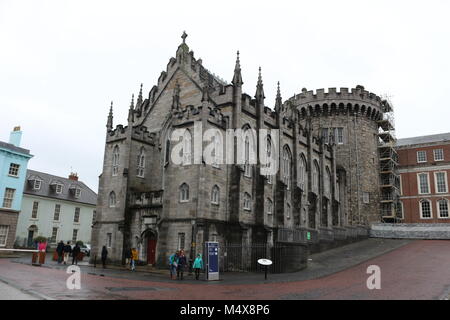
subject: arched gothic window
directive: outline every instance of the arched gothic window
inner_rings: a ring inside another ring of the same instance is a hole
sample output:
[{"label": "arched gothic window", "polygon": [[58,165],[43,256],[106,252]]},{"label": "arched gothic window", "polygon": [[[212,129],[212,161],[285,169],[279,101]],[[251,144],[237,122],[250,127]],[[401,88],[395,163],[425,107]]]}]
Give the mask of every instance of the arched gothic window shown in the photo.
[{"label": "arched gothic window", "polygon": [[183,183],[180,187],[180,202],[188,202],[189,200],[189,186],[185,183]]},{"label": "arched gothic window", "polygon": [[145,174],[145,149],[142,147],[138,156],[137,163],[137,176],[143,178]]},{"label": "arched gothic window", "polygon": [[111,208],[116,206],[116,196],[114,191],[112,191],[111,193],[110,191],[109,198],[109,207],[111,207]]},{"label": "arched gothic window", "polygon": [[245,210],[251,210],[251,198],[250,193],[249,195],[246,191],[244,194],[244,204],[243,206]]},{"label": "arched gothic window", "polygon": [[282,172],[283,176],[283,181],[286,185],[288,190],[290,189],[291,179],[291,166],[292,162],[291,157],[291,153],[288,146],[283,147],[283,165],[282,167],[283,171]]},{"label": "arched gothic window", "polygon": [[185,130],[183,137],[183,165],[188,165],[192,164],[192,138],[191,134],[189,130]]},{"label": "arched gothic window", "polygon": [[119,151],[119,147],[116,145],[113,150],[112,164],[113,166],[112,171],[112,175],[115,176],[118,174],[119,164],[119,159],[120,155]]},{"label": "arched gothic window", "polygon": [[219,204],[220,194],[220,190],[218,186],[216,185],[214,185],[211,192],[211,203],[215,204]]},{"label": "arched gothic window", "polygon": [[299,161],[299,171],[298,184],[301,189],[304,190],[306,189],[306,181],[307,177],[306,162],[305,158],[303,154],[301,154]]},{"label": "arched gothic window", "polygon": [[314,163],[312,175],[312,187],[313,191],[317,194],[319,193],[319,183],[320,171],[318,163],[315,160]]}]

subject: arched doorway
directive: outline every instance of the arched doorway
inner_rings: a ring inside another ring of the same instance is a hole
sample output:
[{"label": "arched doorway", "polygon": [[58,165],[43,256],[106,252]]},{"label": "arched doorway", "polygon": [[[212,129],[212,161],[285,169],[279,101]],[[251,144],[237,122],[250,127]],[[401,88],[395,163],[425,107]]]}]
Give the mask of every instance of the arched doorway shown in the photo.
[{"label": "arched doorway", "polygon": [[147,263],[153,265],[156,263],[156,254],[157,236],[156,232],[152,231],[153,230],[148,230],[145,235],[147,251]]},{"label": "arched doorway", "polygon": [[33,247],[34,245],[33,240],[37,234],[38,230],[37,226],[35,225],[31,225],[28,229],[27,246],[28,247]]}]

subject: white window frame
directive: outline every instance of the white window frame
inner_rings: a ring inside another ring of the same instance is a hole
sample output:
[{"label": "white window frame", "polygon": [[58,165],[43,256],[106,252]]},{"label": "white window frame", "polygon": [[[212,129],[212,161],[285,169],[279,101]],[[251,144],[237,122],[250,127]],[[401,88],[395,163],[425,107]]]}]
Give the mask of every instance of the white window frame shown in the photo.
[{"label": "white window frame", "polygon": [[[419,150],[421,151],[417,151],[417,163],[426,163],[427,161],[427,155],[425,150]],[[424,154],[424,160],[420,160],[419,154]]]},{"label": "white window frame", "polygon": [[[73,222],[76,223],[80,223],[80,219],[81,209],[80,207],[76,207],[74,213],[74,218]],[[78,212],[78,216],[77,214]]]},{"label": "white window frame", "polygon": [[35,190],[39,190],[41,189],[42,181],[43,180],[35,179],[33,185],[33,189]]},{"label": "white window frame", "polygon": [[185,250],[185,246],[186,234],[184,233],[178,233],[178,250]]},{"label": "white window frame", "polygon": [[[7,241],[8,241],[9,229],[9,225],[0,225],[0,230],[0,234],[3,233],[2,238],[4,235],[4,242],[0,242],[0,247],[6,247]],[[5,231],[1,231],[2,230],[7,230]]]},{"label": "white window frame", "polygon": [[[433,151],[434,161],[444,161],[444,153],[443,149],[434,149]],[[439,154],[442,155],[442,156],[443,157],[438,159],[436,155],[437,155],[437,151],[439,151]]]},{"label": "white window frame", "polygon": [[[449,200],[444,198],[437,200],[436,204],[437,208],[438,216],[439,219],[448,219],[450,218],[449,207]],[[443,217],[442,217],[441,213],[441,209],[440,204],[441,201],[445,201],[447,205],[447,216]]]},{"label": "white window frame", "polygon": [[[60,228],[56,227],[53,227],[52,230],[52,234],[50,239],[50,243],[56,243],[57,241],[58,229]],[[56,229],[56,233],[55,231]]]},{"label": "white window frame", "polygon": [[38,219],[39,202],[37,201],[33,201],[31,217],[33,219]]},{"label": "white window frame", "polygon": [[[330,129],[328,128],[322,128],[321,131],[321,136],[323,140],[324,144],[329,144]],[[331,129],[332,131],[332,128]]]},{"label": "white window frame", "polygon": [[[432,205],[432,201],[428,199],[421,199],[419,202],[420,218],[423,219],[427,220],[429,219],[433,219]],[[430,217],[425,217],[423,216],[423,212],[422,203],[425,203],[423,202],[427,202],[429,203],[430,213]]]},{"label": "white window frame", "polygon": [[75,198],[80,198],[81,194],[81,189],[77,188],[75,190]]},{"label": "white window frame", "polygon": [[8,170],[8,175],[12,177],[17,177],[19,176],[20,164],[12,163],[10,163],[9,172]]},{"label": "white window frame", "polygon": [[[429,174],[425,172],[421,172],[417,174],[417,180],[418,190],[418,194],[430,194],[431,191],[430,184]],[[422,175],[426,175],[427,179],[427,192],[421,192],[421,187],[420,176]]]},{"label": "white window frame", "polygon": [[[59,222],[60,220],[61,208],[61,204],[55,204],[53,217],[53,221],[55,221]],[[55,219],[56,215],[57,212],[57,218],[59,219]],[[58,211],[57,209],[58,207]]]},{"label": "white window frame", "polygon": [[63,190],[63,185],[61,184],[56,184],[55,187],[55,191],[57,194],[61,194]]},{"label": "white window frame", "polygon": [[79,229],[73,229],[72,238],[72,242],[76,244],[78,236],[78,233]]},{"label": "white window frame", "polygon": [[16,190],[17,189],[9,188],[5,188],[3,202],[2,206],[4,207],[2,208],[12,208],[13,206],[14,198]]},{"label": "white window frame", "polygon": [[[336,144],[342,145],[343,143],[344,145],[344,128],[342,127],[338,127],[336,128],[335,129],[335,137]],[[338,134],[341,133],[340,135]]]},{"label": "white window frame", "polygon": [[[437,171],[439,172],[434,172],[435,191],[437,193],[448,193],[448,187],[447,172],[445,171]],[[438,186],[438,181],[437,177],[439,173],[440,174],[443,173],[444,175],[444,180],[445,190],[443,191],[439,191]]]}]

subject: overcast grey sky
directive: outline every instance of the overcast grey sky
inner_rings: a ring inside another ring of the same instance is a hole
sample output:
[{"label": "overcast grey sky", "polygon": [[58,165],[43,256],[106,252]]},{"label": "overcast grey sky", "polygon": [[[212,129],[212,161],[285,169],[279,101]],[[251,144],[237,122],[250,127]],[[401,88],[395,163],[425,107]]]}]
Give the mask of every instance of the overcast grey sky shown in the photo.
[{"label": "overcast grey sky", "polygon": [[114,124],[125,123],[132,92],[136,94],[142,81],[146,96],[180,43],[183,30],[188,34],[187,43],[197,58],[202,58],[204,66],[230,83],[233,73],[236,51],[240,50],[245,93],[254,95],[259,65],[262,69],[267,106],[273,107],[277,81],[281,81],[281,90],[284,100],[303,88],[354,87],[359,83],[373,93],[390,95],[395,108],[396,128],[398,138],[448,132],[450,114],[447,96],[450,90],[450,0],[410,1],[316,1],[210,1],[79,1],[0,0],[0,140],[7,141],[13,126],[21,125],[23,132],[22,146],[30,149],[34,156],[28,168],[66,177],[71,170],[78,172],[80,179],[96,191],[102,167],[106,119],[110,103],[114,100]]}]

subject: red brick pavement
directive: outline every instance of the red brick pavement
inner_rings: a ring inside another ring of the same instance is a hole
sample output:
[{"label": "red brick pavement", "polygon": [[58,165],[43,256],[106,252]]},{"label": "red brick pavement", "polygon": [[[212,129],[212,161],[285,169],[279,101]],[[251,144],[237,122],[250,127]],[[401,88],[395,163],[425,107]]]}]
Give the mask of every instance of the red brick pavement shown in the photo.
[{"label": "red brick pavement", "polygon": [[[0,259],[0,278],[26,290],[32,290],[55,299],[187,299],[191,300],[204,299],[321,299],[437,299],[450,289],[450,241],[431,240],[413,242],[393,251],[340,272],[318,279],[303,281],[292,279],[288,282],[233,285],[228,285],[224,282],[209,284],[184,284],[176,281],[170,282],[161,282],[118,278],[86,274],[81,275],[81,290],[70,290],[66,288],[66,281],[69,275],[62,270],[30,266],[12,262],[6,259]],[[378,265],[381,269],[381,290],[368,290],[365,282],[369,276],[366,272],[368,265]]]}]

